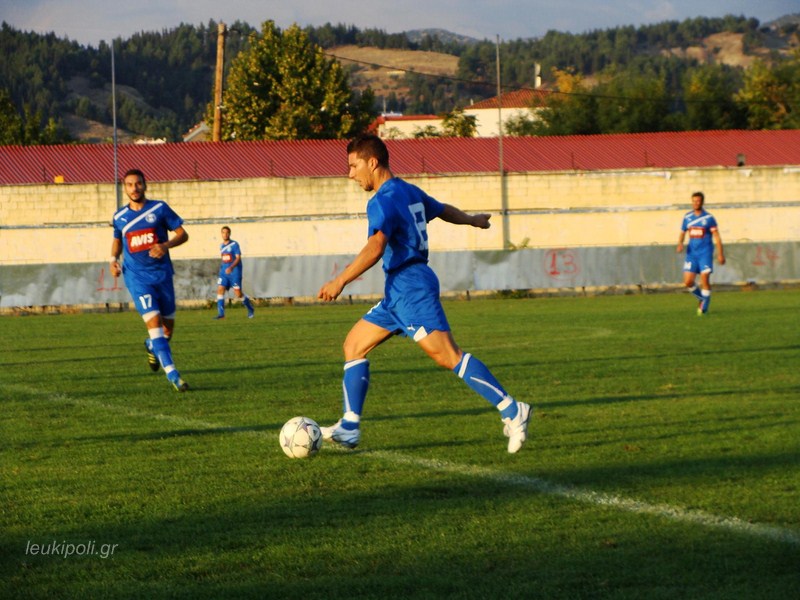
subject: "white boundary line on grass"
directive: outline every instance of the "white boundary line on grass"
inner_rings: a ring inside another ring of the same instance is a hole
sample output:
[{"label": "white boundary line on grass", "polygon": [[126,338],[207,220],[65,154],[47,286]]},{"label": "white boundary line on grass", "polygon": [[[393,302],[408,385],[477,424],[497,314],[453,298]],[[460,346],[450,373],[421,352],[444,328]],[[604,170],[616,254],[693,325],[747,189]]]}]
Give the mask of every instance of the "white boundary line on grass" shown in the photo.
[{"label": "white boundary line on grass", "polygon": [[[389,451],[369,450],[360,452],[356,456],[373,457],[400,465],[412,465],[426,469],[491,480],[501,484],[527,489],[540,494],[560,497],[586,504],[613,508],[631,513],[655,516],[676,522],[691,523],[710,528],[727,530],[737,533],[800,546],[800,534],[790,529],[761,523],[753,523],[734,517],[719,516],[702,511],[686,509],[663,504],[652,504],[632,499],[550,482],[536,477],[499,471],[484,467],[416,457]],[[192,419],[180,416],[150,413],[124,406],[89,400],[71,398],[64,394],[51,394],[21,385],[17,387],[25,392],[47,397],[51,401],[68,403],[120,413],[133,417],[162,421],[199,430],[215,429],[226,430],[239,434],[250,434],[260,438],[270,439],[275,438],[274,434]]]},{"label": "white boundary line on grass", "polygon": [[632,499],[550,482],[536,477],[507,473],[483,467],[453,463],[402,455],[383,451],[368,451],[364,453],[383,458],[394,463],[414,465],[428,469],[469,476],[476,476],[503,484],[523,488],[546,495],[561,497],[587,504],[610,507],[628,512],[656,516],[674,521],[692,523],[711,528],[723,529],[800,546],[800,534],[783,527],[745,521],[735,517],[724,517],[697,510],[684,509],[664,504],[652,504]]}]

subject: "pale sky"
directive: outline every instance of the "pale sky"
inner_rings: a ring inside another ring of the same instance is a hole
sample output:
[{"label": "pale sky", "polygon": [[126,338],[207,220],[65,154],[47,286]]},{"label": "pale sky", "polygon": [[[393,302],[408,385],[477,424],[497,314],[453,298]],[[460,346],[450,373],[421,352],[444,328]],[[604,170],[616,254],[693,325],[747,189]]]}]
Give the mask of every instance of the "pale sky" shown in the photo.
[{"label": "pale sky", "polygon": [[499,35],[501,40],[540,37],[549,30],[577,33],[626,25],[636,26],[697,17],[720,17],[729,14],[753,17],[764,23],[789,14],[800,13],[800,0],[440,0],[125,0],[0,0],[0,20],[19,30],[55,34],[90,46],[119,37],[127,38],[140,31],[159,31],[176,27],[182,23],[194,25],[207,24],[209,20],[231,24],[238,19],[258,29],[264,20],[272,19],[282,29],[295,23],[301,26],[320,26],[326,23],[352,25],[360,29],[375,28],[394,33],[416,29],[438,28],[482,39],[494,40]]}]

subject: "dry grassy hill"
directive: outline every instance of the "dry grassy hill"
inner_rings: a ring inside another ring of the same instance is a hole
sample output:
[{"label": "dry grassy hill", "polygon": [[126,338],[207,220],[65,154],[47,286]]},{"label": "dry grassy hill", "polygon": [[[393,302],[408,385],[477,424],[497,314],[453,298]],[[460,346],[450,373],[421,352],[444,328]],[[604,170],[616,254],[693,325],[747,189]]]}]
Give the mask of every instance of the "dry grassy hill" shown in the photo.
[{"label": "dry grassy hill", "polygon": [[785,55],[800,45],[800,41],[796,33],[788,38],[774,39],[768,38],[769,46],[754,49],[750,54],[744,52],[743,34],[725,32],[711,35],[704,39],[702,44],[698,46],[692,46],[685,49],[676,48],[665,52],[684,58],[692,58],[704,63],[723,64],[736,67],[749,68],[756,59],[767,59],[772,49]]},{"label": "dry grassy hill", "polygon": [[351,72],[350,83],[353,88],[360,89],[371,87],[376,94],[386,96],[393,92],[400,98],[409,91],[401,82],[406,71],[445,76],[455,76],[458,65],[458,57],[446,54],[426,51],[383,49],[349,45],[336,47],[326,52],[329,57],[334,57]]}]

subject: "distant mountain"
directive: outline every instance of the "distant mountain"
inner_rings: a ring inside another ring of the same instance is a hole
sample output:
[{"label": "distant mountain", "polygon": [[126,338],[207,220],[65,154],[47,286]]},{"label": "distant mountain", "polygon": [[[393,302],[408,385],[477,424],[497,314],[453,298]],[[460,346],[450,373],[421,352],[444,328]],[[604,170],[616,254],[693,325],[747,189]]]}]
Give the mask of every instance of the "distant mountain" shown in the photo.
[{"label": "distant mountain", "polygon": [[786,15],[775,20],[762,24],[762,26],[770,29],[787,28],[793,26],[800,27],[800,13],[793,13],[795,14]]},{"label": "distant mountain", "polygon": [[427,29],[419,29],[404,32],[409,41],[416,44],[421,43],[425,37],[437,37],[443,43],[447,45],[452,44],[463,45],[467,46],[478,43],[480,40],[472,37],[454,33],[443,29],[435,28],[429,28]]}]

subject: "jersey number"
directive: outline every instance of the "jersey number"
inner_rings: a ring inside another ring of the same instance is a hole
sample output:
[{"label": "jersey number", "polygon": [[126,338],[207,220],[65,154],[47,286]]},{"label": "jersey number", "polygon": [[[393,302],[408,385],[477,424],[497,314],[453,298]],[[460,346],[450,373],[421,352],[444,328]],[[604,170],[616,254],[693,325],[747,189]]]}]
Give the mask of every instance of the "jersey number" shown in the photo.
[{"label": "jersey number", "polygon": [[148,309],[152,308],[152,297],[150,294],[147,294],[139,296],[139,300],[141,304],[143,309]]},{"label": "jersey number", "polygon": [[428,237],[426,227],[427,223],[425,217],[425,211],[423,203],[415,203],[408,206],[412,215],[414,222],[419,234],[420,243],[418,249],[422,251],[428,249]]}]

